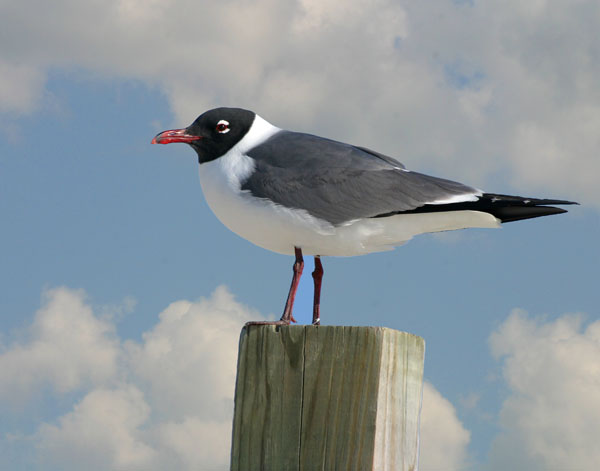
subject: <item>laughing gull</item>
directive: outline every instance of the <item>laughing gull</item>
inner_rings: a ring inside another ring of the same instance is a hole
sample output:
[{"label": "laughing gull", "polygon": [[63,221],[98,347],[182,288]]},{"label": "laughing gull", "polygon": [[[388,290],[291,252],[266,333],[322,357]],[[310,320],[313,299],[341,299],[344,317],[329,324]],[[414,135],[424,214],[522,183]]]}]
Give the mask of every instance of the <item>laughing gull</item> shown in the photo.
[{"label": "laughing gull", "polygon": [[320,295],[323,272],[320,256],[352,256],[387,250],[404,243],[418,234],[467,228],[496,228],[501,223],[567,212],[551,205],[577,204],[570,201],[529,198],[489,193],[460,183],[411,171],[395,159],[368,149],[308,134],[283,130],[271,124],[252,111],[236,108],[218,108],[203,113],[188,128],[164,131],[151,140],[153,144],[188,143],[198,154],[200,181],[208,205],[225,226],[256,245],[275,252],[295,255],[292,281],[282,317],[275,324],[288,324],[295,321],[292,315],[294,299],[303,268],[303,254],[314,255],[315,269],[312,274],[314,283],[313,324],[320,324]]}]

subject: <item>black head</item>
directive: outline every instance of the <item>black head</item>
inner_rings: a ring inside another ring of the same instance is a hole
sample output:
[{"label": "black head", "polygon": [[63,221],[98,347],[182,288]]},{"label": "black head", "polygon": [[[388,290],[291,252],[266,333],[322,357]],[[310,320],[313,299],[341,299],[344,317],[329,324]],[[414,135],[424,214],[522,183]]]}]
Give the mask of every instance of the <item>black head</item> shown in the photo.
[{"label": "black head", "polygon": [[188,128],[165,131],[158,134],[151,143],[166,144],[177,142],[183,142],[189,144],[197,153],[200,164],[214,160],[228,152],[234,146],[245,136],[255,119],[255,113],[247,110],[236,108],[217,108],[201,114]]}]

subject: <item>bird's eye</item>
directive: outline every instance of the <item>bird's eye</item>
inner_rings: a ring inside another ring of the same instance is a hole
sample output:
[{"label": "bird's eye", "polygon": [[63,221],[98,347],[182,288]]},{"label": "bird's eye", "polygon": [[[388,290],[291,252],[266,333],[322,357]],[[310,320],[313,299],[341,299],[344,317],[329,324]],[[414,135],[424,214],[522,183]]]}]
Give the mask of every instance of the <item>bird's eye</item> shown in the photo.
[{"label": "bird's eye", "polygon": [[224,134],[230,131],[229,124],[229,122],[225,120],[221,120],[217,123],[216,128],[217,132],[220,133]]}]

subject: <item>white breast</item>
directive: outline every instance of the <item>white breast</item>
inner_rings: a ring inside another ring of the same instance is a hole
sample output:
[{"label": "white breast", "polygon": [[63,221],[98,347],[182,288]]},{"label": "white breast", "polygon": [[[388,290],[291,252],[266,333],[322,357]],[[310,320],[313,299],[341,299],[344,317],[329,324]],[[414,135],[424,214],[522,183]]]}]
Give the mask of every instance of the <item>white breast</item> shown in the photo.
[{"label": "white breast", "polygon": [[253,197],[250,192],[241,190],[241,185],[254,169],[254,160],[244,154],[251,148],[263,142],[280,130],[257,115],[251,128],[244,138],[225,155],[212,161],[200,165],[199,172],[201,185],[208,204],[217,217],[233,232],[261,247],[280,253],[293,254],[295,246],[305,245],[308,239],[316,234],[331,235],[334,231],[333,226],[310,215],[304,210],[292,210],[263,199]]},{"label": "white breast", "polygon": [[[291,210],[266,200],[253,197],[249,192],[240,189],[244,174],[252,169],[252,159],[237,153],[230,153],[213,161],[200,165],[200,180],[207,203],[215,214],[225,226],[242,237],[261,247],[278,253],[293,254],[295,246],[302,247],[311,239],[318,235],[331,235],[334,231],[333,226],[310,215],[304,210]],[[230,171],[233,165],[245,171],[234,173]]]}]

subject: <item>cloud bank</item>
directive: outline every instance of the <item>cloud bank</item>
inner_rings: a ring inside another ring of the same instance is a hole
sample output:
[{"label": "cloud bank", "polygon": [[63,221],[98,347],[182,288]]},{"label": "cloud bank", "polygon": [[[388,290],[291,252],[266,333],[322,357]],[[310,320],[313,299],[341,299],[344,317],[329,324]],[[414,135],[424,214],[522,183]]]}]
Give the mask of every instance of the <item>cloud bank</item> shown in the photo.
[{"label": "cloud bank", "polygon": [[435,0],[431,2],[366,1],[302,0],[283,2],[272,0],[214,2],[113,0],[100,3],[59,0],[52,2],[2,2],[0,28],[9,40],[0,44],[0,109],[10,114],[31,113],[46,97],[45,83],[50,72],[67,76],[74,71],[96,78],[137,79],[161,91],[169,100],[179,126],[189,122],[202,111],[221,104],[252,108],[282,127],[304,130],[370,146],[399,157],[414,168],[434,171],[481,186],[504,174],[525,192],[553,190],[549,196],[577,198],[597,207],[600,191],[594,176],[600,172],[597,150],[600,146],[600,59],[600,38],[596,32],[600,6],[595,0],[520,2],[479,2]]},{"label": "cloud bank", "polygon": [[451,471],[457,471],[468,467],[469,461],[467,448],[470,440],[470,432],[466,430],[458,418],[454,406],[435,389],[429,382],[424,382],[423,401],[421,416],[420,453],[419,471],[434,471],[438,470]]},{"label": "cloud bank", "polygon": [[84,292],[63,288],[51,289],[44,294],[43,304],[23,338],[4,347],[0,355],[0,393],[3,416],[13,417],[17,405],[24,421],[33,419],[40,411],[35,407],[28,418],[26,405],[34,400],[74,401],[68,412],[36,425],[35,433],[28,435],[21,430],[13,430],[4,436],[15,446],[20,439],[24,455],[17,457],[40,469],[80,470],[133,469],[157,470],[172,469],[226,469],[228,465],[238,336],[240,325],[259,314],[236,302],[225,287],[218,287],[210,297],[196,302],[177,301],[167,307],[152,330],[145,332],[141,342],[118,339],[113,317],[104,309],[95,309],[88,303]]},{"label": "cloud bank", "polygon": [[503,431],[494,442],[490,460],[491,470],[516,469],[540,470],[556,469],[570,469],[583,470],[594,469],[600,461],[600,451],[597,446],[597,438],[600,432],[600,320],[584,326],[583,315],[566,315],[554,321],[531,317],[521,310],[514,310],[508,318],[490,338],[491,349],[494,355],[503,361],[503,375],[510,392],[503,404],[500,414],[500,421]]}]

